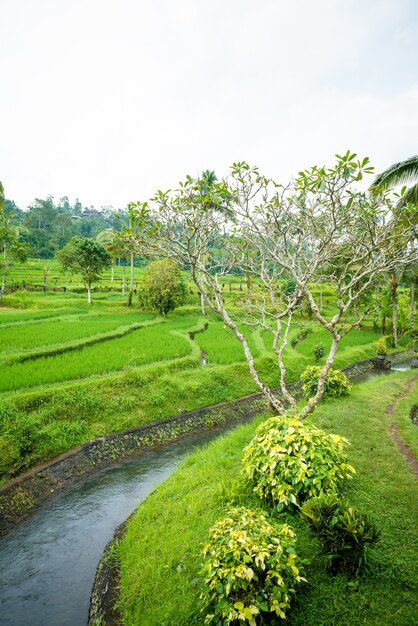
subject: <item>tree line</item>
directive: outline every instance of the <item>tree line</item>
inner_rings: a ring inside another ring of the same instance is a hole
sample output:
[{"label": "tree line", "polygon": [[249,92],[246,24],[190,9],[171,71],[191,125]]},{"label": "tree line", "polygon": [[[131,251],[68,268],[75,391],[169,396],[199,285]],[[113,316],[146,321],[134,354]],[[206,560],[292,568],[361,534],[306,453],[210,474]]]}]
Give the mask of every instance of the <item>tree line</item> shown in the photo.
[{"label": "tree line", "polygon": [[56,202],[51,195],[44,199],[36,198],[25,211],[19,208],[13,200],[5,198],[3,189],[3,214],[9,225],[18,236],[19,241],[26,246],[31,257],[43,259],[51,259],[75,236],[82,237],[95,238],[102,230],[109,229],[119,232],[128,221],[127,210],[115,209],[111,206],[101,207],[99,211],[92,206],[86,207],[77,199],[72,204],[66,195]]}]

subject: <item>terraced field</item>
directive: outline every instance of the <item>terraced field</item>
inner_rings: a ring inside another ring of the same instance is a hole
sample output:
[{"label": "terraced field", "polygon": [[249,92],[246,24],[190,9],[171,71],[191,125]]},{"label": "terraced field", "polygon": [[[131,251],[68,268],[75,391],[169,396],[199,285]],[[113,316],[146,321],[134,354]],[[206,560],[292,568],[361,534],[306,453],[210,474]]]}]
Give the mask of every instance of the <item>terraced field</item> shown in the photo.
[{"label": "terraced field", "polygon": [[[84,294],[56,292],[35,293],[21,291],[6,297],[6,306],[0,309],[0,480],[5,480],[7,471],[19,467],[21,471],[81,443],[99,436],[240,396],[257,390],[249,374],[243,350],[230,330],[210,314],[203,318],[196,303],[183,307],[166,318],[125,308],[123,294],[96,293],[91,308],[86,305]],[[289,344],[285,351],[288,381],[297,380],[307,365],[314,363],[313,346],[321,342],[327,345],[328,340],[323,331],[306,318],[300,317],[289,337]],[[279,383],[271,337],[249,327],[241,326],[253,351],[262,379],[272,387]],[[379,336],[369,325],[361,331],[354,331],[345,338],[336,359],[337,367],[374,355],[373,341]],[[312,331],[305,336],[300,330],[309,325]]]}]

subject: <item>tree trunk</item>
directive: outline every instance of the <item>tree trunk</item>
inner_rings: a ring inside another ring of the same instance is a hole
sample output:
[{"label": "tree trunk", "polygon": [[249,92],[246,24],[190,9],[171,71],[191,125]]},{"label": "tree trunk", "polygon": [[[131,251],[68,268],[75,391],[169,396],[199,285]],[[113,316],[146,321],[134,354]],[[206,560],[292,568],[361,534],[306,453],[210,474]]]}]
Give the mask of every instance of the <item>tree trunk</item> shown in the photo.
[{"label": "tree trunk", "polygon": [[287,345],[288,332],[289,332],[291,320],[291,316],[290,314],[286,327],[283,339],[279,349],[278,344],[282,329],[282,324],[281,320],[278,320],[278,327],[273,339],[273,351],[275,352],[280,372],[280,386],[283,397],[288,403],[290,406],[292,411],[295,411],[296,407],[296,400],[288,390],[286,384],[286,369],[283,360],[283,352]]},{"label": "tree trunk", "polygon": [[[205,315],[205,300],[204,295],[202,290],[200,290],[200,297],[201,313],[204,317]],[[205,257],[203,257],[202,262],[203,260],[203,264],[205,267]],[[203,279],[203,272],[202,274],[202,281]],[[200,258],[199,261],[200,263]]]},{"label": "tree trunk", "polygon": [[247,289],[248,299],[251,300],[252,290],[252,278],[251,274],[247,273],[245,278],[246,282]]},{"label": "tree trunk", "polygon": [[123,263],[122,280],[122,294],[125,294],[125,278],[126,274],[125,263],[125,259],[123,259]]},{"label": "tree trunk", "polygon": [[392,323],[393,343],[393,347],[396,348],[398,343],[397,332],[397,292],[398,284],[397,279],[396,272],[393,272],[390,283],[391,284],[392,300]]},{"label": "tree trunk", "polygon": [[333,364],[341,337],[337,334],[333,334],[333,339],[326,363],[325,364],[320,373],[317,387],[317,391],[314,397],[308,399],[307,405],[303,409],[300,414],[300,419],[302,420],[306,418],[309,414],[313,412],[322,398],[324,390],[326,378]]},{"label": "tree trunk", "polygon": [[385,335],[386,333],[386,315],[384,311],[382,314],[381,332],[382,335]]},{"label": "tree trunk", "polygon": [[131,252],[130,259],[130,281],[128,297],[127,302],[127,307],[131,306],[132,302],[134,285],[134,254],[135,253]]},{"label": "tree trunk", "polygon": [[[247,361],[252,378],[263,394],[268,399],[271,409],[282,415],[286,411],[283,402],[275,396],[270,388],[262,382],[258,374],[255,364],[254,359],[245,337],[238,329],[238,328],[225,309],[221,292],[216,292],[215,297],[216,305],[212,304],[209,298],[206,300],[209,306],[215,311],[220,314],[224,322],[232,331],[241,344]],[[197,286],[201,289],[201,284]]]},{"label": "tree trunk", "polygon": [[89,282],[88,287],[88,303],[90,306],[91,302],[91,285]]},{"label": "tree trunk", "polygon": [[356,323],[354,327],[358,330],[361,330],[360,316],[359,315],[357,307],[357,302],[355,302],[353,306],[355,315]]}]

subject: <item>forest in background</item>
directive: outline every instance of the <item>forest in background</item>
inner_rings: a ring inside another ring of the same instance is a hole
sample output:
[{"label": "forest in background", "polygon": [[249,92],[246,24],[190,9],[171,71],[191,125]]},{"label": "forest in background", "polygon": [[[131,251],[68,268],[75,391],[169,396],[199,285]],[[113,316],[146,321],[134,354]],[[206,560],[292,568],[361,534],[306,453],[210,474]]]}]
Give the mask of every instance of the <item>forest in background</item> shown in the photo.
[{"label": "forest in background", "polygon": [[105,206],[98,209],[92,206],[84,206],[77,198],[72,204],[67,196],[63,196],[57,203],[51,195],[44,199],[36,198],[25,211],[19,208],[13,200],[5,199],[4,211],[14,226],[18,228],[20,242],[27,244],[30,257],[45,259],[52,259],[66,244],[72,237],[77,236],[95,238],[102,230],[111,229],[118,232],[130,221],[126,210],[115,209],[111,206]]}]

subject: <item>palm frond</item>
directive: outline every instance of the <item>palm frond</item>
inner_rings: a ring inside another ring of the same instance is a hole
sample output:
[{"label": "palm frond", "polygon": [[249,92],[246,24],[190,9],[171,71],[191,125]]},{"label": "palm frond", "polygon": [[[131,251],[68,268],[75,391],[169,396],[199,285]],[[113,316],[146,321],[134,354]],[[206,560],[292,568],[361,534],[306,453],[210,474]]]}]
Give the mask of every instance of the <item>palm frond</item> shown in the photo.
[{"label": "palm frond", "polygon": [[418,206],[418,181],[417,183],[408,188],[400,199],[398,203],[398,206],[403,206],[409,203],[410,203],[414,204]]},{"label": "palm frond", "polygon": [[377,175],[372,184],[371,189],[376,190],[383,191],[392,187],[414,181],[418,178],[418,155],[414,155],[406,160],[394,164],[378,175]]}]

